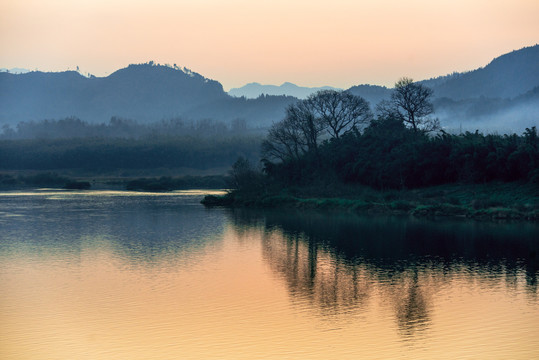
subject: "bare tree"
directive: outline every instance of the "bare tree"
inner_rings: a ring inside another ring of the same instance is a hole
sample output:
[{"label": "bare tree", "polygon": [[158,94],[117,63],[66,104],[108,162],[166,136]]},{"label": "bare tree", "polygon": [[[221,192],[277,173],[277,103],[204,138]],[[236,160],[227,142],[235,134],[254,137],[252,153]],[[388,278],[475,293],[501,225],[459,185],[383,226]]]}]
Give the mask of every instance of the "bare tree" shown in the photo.
[{"label": "bare tree", "polygon": [[433,93],[431,89],[420,84],[414,83],[412,79],[404,77],[397,81],[390,101],[384,101],[379,104],[377,108],[379,114],[384,117],[390,116],[398,119],[409,126],[415,131],[424,131],[428,132],[438,130],[440,127],[438,119],[432,118],[428,116],[434,113],[434,109],[431,100]]},{"label": "bare tree", "polygon": [[331,91],[320,91],[305,99],[289,106],[286,111],[286,116],[284,120],[273,125],[269,131],[267,137],[262,146],[262,153],[268,158],[278,159],[282,161],[293,159],[298,159],[303,155],[310,152],[318,158],[318,146],[326,131],[332,138],[338,138],[348,131],[362,126],[369,122],[372,116],[367,102],[362,98],[345,92]]},{"label": "bare tree", "polygon": [[271,127],[265,140],[262,145],[262,151],[263,155],[269,158],[275,158],[284,161],[294,159],[298,159],[309,151],[318,155],[318,146],[321,135],[326,128],[325,124],[320,117],[315,116],[314,110],[311,103],[306,100],[300,100],[286,109],[286,115],[285,119]]},{"label": "bare tree", "polygon": [[299,128],[289,118],[285,118],[283,121],[273,124],[269,130],[266,140],[263,141],[262,146],[262,152],[265,157],[277,159],[284,161],[294,159],[296,160],[308,150],[304,137]]},{"label": "bare tree", "polygon": [[372,118],[372,114],[367,101],[360,97],[347,92],[343,92],[331,90],[322,90],[308,97],[307,101],[316,114],[327,127],[327,131],[331,137],[338,138],[345,133],[355,128],[360,128],[369,123]]},{"label": "bare tree", "polygon": [[310,101],[306,100],[302,100],[288,107],[286,111],[286,119],[288,124],[293,127],[299,132],[301,141],[306,145],[309,151],[317,152],[319,140],[323,132],[326,128],[326,125],[319,116],[316,115]]}]

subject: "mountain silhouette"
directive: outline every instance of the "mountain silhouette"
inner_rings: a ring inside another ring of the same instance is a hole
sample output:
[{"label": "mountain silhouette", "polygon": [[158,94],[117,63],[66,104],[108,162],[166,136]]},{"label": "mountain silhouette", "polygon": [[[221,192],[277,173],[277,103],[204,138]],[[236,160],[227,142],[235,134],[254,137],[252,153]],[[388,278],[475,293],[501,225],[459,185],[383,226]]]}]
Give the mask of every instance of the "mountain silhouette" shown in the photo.
[{"label": "mountain silhouette", "polygon": [[89,121],[103,121],[115,115],[145,121],[159,120],[164,117],[178,116],[190,108],[219,99],[228,97],[219,82],[207,79],[202,76],[187,69],[180,69],[148,63],[150,64],[131,65],[115,72],[107,77],[99,78],[95,77],[87,78],[74,71],[55,73],[33,72],[18,75],[7,73],[0,73],[0,121],[13,123],[23,121],[65,117],[74,115]]},{"label": "mountain silhouette", "polygon": [[340,89],[328,86],[318,87],[302,87],[289,82],[286,82],[279,86],[273,85],[264,85],[254,82],[239,88],[234,88],[229,91],[228,94],[236,97],[257,98],[261,95],[291,96],[299,99],[303,99],[316,92],[322,90],[342,90]]},{"label": "mountain silhouette", "polygon": [[[253,83],[226,93],[220,83],[184,68],[160,65],[150,62],[145,64],[130,65],[106,77],[86,77],[75,71],[49,73],[36,71],[20,74],[0,72],[0,125],[48,119],[59,119],[75,116],[87,122],[100,123],[108,121],[113,116],[145,123],[180,117],[187,120],[210,119],[229,122],[235,119],[245,119],[249,127],[266,127],[283,118],[286,106],[315,91],[331,87],[314,88],[300,87],[291,83],[285,83],[280,86],[270,86]],[[498,118],[504,122],[503,128],[512,128],[512,122],[533,127],[539,120],[533,117],[539,110],[537,88],[539,84],[539,44],[511,52],[496,58],[483,68],[463,73],[455,73],[419,82],[434,89],[436,115],[444,124],[471,123],[479,119],[488,127],[494,124],[485,117],[503,113],[511,119]],[[378,102],[391,96],[391,88],[367,84],[354,86],[347,90],[366,99],[374,110]],[[238,94],[242,88],[245,94],[238,97],[229,94]],[[273,94],[254,96],[260,91]]]},{"label": "mountain silhouette", "polygon": [[142,122],[158,121],[165,118],[183,117],[196,120],[206,118],[224,121],[230,121],[237,118],[250,119],[250,125],[256,125],[261,122],[270,123],[282,117],[285,107],[297,99],[281,96],[262,96],[256,99],[238,99],[228,95],[219,82],[208,79],[190,70],[148,63],[128,66],[106,77],[85,77],[74,71],[56,73],[32,72],[18,75],[9,73],[0,73],[0,124],[15,124],[22,121],[36,121],[46,119],[57,119],[74,116],[90,122],[105,122],[113,116],[132,119]]},{"label": "mountain silhouette", "polygon": [[539,45],[535,45],[511,52],[498,57],[491,61],[487,66],[471,71],[463,73],[456,73],[446,77],[443,81],[437,83],[435,79],[422,82],[433,89],[436,97],[441,98],[445,97],[457,100],[472,98],[486,97],[491,98],[514,98],[527,92],[539,85]]}]

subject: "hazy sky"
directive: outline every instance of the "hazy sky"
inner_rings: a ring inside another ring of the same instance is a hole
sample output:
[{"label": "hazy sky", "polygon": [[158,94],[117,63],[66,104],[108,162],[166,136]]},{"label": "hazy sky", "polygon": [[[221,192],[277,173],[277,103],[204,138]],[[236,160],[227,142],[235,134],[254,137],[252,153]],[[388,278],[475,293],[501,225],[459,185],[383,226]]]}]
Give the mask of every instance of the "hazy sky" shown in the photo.
[{"label": "hazy sky", "polygon": [[207,77],[220,81],[227,90],[254,81],[269,84],[281,84],[284,80],[307,86],[330,85],[344,88],[363,83],[391,85],[402,75],[419,80],[458,71],[471,70],[485,65],[496,56],[539,42],[539,0],[330,0],[326,1],[310,0],[178,0],[1,0],[0,5],[0,67],[9,68],[18,67],[48,71],[60,71],[79,66],[82,71],[104,76],[131,63],[154,61],[185,66]]}]

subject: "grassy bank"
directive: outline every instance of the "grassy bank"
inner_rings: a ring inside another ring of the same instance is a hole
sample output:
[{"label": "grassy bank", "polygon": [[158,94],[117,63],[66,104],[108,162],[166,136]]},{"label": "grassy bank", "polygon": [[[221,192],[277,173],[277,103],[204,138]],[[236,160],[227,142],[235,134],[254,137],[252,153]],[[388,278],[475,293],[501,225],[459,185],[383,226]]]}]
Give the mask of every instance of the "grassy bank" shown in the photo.
[{"label": "grassy bank", "polygon": [[223,206],[246,207],[313,209],[379,214],[410,215],[420,217],[461,217],[479,219],[507,220],[514,219],[539,221],[539,187],[530,184],[510,183],[490,183],[478,185],[467,185],[455,184],[410,190],[399,190],[379,191],[366,187],[353,187],[307,188],[299,189],[291,188],[265,193],[252,193],[232,192],[222,197],[207,196],[202,203],[209,206]]}]

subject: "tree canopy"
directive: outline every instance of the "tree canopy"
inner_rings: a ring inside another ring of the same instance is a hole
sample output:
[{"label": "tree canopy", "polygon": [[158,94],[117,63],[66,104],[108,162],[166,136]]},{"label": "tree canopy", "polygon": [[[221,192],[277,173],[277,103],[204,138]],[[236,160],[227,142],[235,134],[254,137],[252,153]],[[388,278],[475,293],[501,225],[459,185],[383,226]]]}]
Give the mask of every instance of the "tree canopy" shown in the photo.
[{"label": "tree canopy", "polygon": [[372,117],[368,102],[362,98],[346,92],[330,90],[323,90],[309,96],[307,99],[298,101],[287,108],[285,118],[281,121],[272,125],[265,140],[262,145],[262,152],[265,157],[273,160],[277,159],[283,161],[294,159],[298,159],[308,153],[318,156],[318,148],[322,140],[333,139],[338,139],[349,132],[354,131],[359,131],[371,121]]}]

